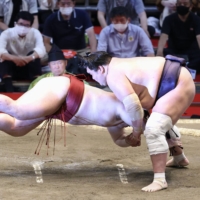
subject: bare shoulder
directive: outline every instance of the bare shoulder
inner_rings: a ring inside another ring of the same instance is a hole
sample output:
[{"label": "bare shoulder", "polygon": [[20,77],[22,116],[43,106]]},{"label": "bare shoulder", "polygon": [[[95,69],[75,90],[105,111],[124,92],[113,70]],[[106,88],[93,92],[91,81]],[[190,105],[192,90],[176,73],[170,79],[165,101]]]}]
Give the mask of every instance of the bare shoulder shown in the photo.
[{"label": "bare shoulder", "polygon": [[119,58],[113,57],[109,65],[108,66],[109,70],[108,68],[108,77],[106,78],[112,82],[116,83],[115,81],[120,77],[118,76],[123,76],[126,72],[127,67],[131,64],[128,63],[128,60],[126,58],[122,59],[123,58]]},{"label": "bare shoulder", "polygon": [[113,57],[109,65],[109,69],[113,71],[111,72],[116,72],[121,71],[121,69],[126,67],[131,64],[129,63],[131,62],[135,62],[133,61],[137,58],[130,58],[132,59],[128,58],[119,58]]}]

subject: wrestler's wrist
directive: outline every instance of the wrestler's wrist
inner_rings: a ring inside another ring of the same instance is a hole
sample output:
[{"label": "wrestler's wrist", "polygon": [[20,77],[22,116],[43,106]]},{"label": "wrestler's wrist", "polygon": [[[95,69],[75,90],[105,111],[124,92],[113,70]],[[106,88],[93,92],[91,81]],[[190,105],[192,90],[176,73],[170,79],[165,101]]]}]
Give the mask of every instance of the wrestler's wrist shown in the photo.
[{"label": "wrestler's wrist", "polygon": [[140,120],[132,121],[132,126],[135,131],[138,132],[143,130],[143,119],[138,119]]},{"label": "wrestler's wrist", "polygon": [[133,131],[138,134],[139,134],[143,131],[143,127],[133,127]]}]

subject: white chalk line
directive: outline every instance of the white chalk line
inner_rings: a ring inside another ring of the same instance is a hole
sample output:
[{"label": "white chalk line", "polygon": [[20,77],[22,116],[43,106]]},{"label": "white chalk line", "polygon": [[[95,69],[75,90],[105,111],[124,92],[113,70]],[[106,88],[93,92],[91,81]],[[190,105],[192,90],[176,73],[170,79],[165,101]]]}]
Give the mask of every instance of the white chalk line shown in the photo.
[{"label": "white chalk line", "polygon": [[32,165],[34,169],[36,176],[36,182],[39,183],[43,183],[42,172],[41,168],[42,169],[43,162],[33,162]]},{"label": "white chalk line", "polygon": [[181,123],[186,124],[200,124],[200,119],[179,119],[177,123],[183,124]]},{"label": "white chalk line", "polygon": [[128,181],[125,170],[123,166],[123,164],[118,164],[116,165],[119,173],[120,181],[124,184],[128,184]]},{"label": "white chalk line", "polygon": [[182,135],[186,135],[200,137],[200,130],[196,129],[191,129],[183,128],[179,128],[180,131]]}]

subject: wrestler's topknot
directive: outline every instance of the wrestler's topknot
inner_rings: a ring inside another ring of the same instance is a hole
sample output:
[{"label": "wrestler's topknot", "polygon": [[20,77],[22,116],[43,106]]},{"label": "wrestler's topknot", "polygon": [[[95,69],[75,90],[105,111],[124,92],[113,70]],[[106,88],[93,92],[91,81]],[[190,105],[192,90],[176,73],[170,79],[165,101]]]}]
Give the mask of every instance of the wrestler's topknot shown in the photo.
[{"label": "wrestler's topknot", "polygon": [[87,68],[87,67],[92,70],[97,71],[99,66],[101,66],[109,64],[111,60],[112,56],[106,52],[104,51],[98,51],[94,53],[87,53],[87,55],[83,57],[82,56],[80,57],[79,55],[79,64],[80,68]]}]

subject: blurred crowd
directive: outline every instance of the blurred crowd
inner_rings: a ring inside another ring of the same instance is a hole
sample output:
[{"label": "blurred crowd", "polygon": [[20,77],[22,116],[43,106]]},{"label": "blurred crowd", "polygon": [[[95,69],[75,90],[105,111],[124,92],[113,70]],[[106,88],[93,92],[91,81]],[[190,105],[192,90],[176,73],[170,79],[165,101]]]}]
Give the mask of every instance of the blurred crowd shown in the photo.
[{"label": "blurred crowd", "polygon": [[[76,0],[0,0],[0,66],[1,92],[14,92],[13,80],[26,80],[31,82],[47,76],[58,76],[67,72],[75,74],[88,74],[78,67],[78,61],[77,54],[85,55],[88,53],[98,51],[105,51],[113,56],[123,58],[128,58],[142,56],[165,56],[169,54],[184,58],[186,59],[187,67],[195,71],[195,73],[200,73],[200,24],[199,11],[200,5],[198,0],[156,0],[155,7],[159,12],[159,17],[149,16],[145,11],[145,6],[143,0],[101,0],[97,1],[96,10],[96,18],[101,28],[100,34],[96,35],[94,28],[94,24],[88,10],[76,6]],[[158,44],[156,48],[152,45],[152,38],[157,38]],[[43,69],[46,65],[48,69],[48,75],[44,75]],[[53,52],[60,56],[58,56],[53,59],[49,54]],[[59,54],[63,52],[64,57]]]}]

